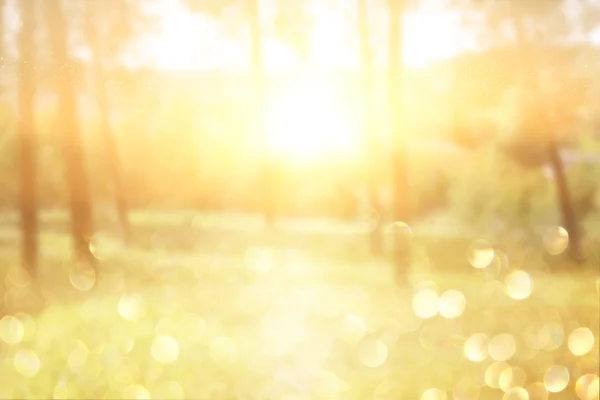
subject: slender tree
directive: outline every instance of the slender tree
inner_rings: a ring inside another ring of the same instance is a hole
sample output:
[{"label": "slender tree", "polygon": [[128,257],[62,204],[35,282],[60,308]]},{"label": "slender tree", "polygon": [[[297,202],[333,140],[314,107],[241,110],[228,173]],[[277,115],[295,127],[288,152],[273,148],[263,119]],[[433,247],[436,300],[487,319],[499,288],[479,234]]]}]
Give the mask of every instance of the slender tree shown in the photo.
[{"label": "slender tree", "polygon": [[92,206],[88,179],[86,171],[84,149],[78,119],[78,109],[76,93],[73,83],[74,79],[73,72],[74,66],[67,49],[67,34],[66,25],[60,0],[44,0],[46,21],[54,60],[57,71],[58,113],[61,145],[65,159],[66,174],[69,191],[69,196],[71,219],[71,231],[76,261],[95,265],[94,258],[90,251],[88,243],[89,237],[93,233]]},{"label": "slender tree", "polygon": [[[559,152],[558,137],[559,133],[549,117],[553,106],[539,96],[545,91],[538,79],[534,79],[528,74],[522,74],[521,82],[526,91],[537,94],[538,107],[543,111],[532,114],[538,120],[531,125],[539,125],[545,132],[546,138],[546,153],[553,175],[563,227],[568,231],[570,243],[569,252],[573,259],[580,260],[582,256],[580,228],[575,213],[571,192],[566,175],[564,164]],[[537,39],[527,34],[530,23],[528,25],[528,15],[520,13],[515,4],[511,2],[508,11],[512,13],[514,36],[520,58],[531,65],[530,54],[527,49]],[[547,12],[545,8],[532,11]],[[552,6],[557,7],[559,3],[553,2]],[[526,12],[532,13],[528,8]]]},{"label": "slender tree", "polygon": [[[404,0],[388,0],[389,26],[388,58],[389,66],[389,98],[390,128],[392,139],[392,161],[393,215],[396,221],[409,222],[410,217],[409,202],[409,191],[408,176],[404,138],[405,133],[402,128],[403,112],[402,58]],[[406,284],[407,277],[406,273],[410,267],[412,257],[409,238],[404,230],[399,225],[395,232],[396,253],[395,251],[398,284]]]},{"label": "slender tree", "polygon": [[569,235],[570,247],[570,254],[574,260],[580,261],[583,256],[581,245],[581,234],[574,207],[571,192],[566,175],[565,170],[564,163],[559,153],[557,141],[551,137],[547,144],[547,148],[549,163],[553,172],[556,189],[563,226],[567,231]]},{"label": "slender tree", "polygon": [[97,20],[96,16],[98,11],[99,2],[87,0],[85,4],[86,23],[85,27],[87,40],[91,50],[94,84],[95,82],[95,96],[98,104],[100,115],[100,126],[102,138],[106,148],[107,162],[112,179],[115,199],[120,225],[124,235],[125,240],[129,241],[131,237],[131,232],[127,212],[128,211],[127,202],[123,181],[119,153],[113,133],[110,121],[110,112],[107,94],[106,76],[103,62],[104,56],[99,40],[98,33],[96,28]]},{"label": "slender tree", "polygon": [[[359,21],[359,27],[363,72],[363,89],[362,93],[364,102],[363,109],[364,131],[365,153],[368,165],[367,184],[369,202],[377,214],[380,215],[380,206],[377,189],[376,170],[377,148],[373,130],[373,58],[370,40],[369,17],[367,2],[366,0],[357,0],[357,13]],[[371,233],[370,240],[371,251],[375,255],[381,254],[381,233],[378,219],[376,227]]]},{"label": "slender tree", "polygon": [[19,40],[19,88],[18,92],[19,116],[18,129],[20,185],[20,209],[22,229],[22,259],[24,268],[34,277],[37,271],[38,251],[37,192],[36,187],[37,183],[36,162],[37,144],[35,132],[35,81],[34,37],[35,27],[34,17],[35,13],[34,6],[34,0],[23,0],[19,3],[21,8],[21,28]]},{"label": "slender tree", "polygon": [[265,128],[266,107],[265,88],[264,70],[263,63],[263,53],[260,7],[260,0],[248,0],[248,14],[250,29],[251,49],[256,101],[255,120],[255,131],[262,143],[263,152],[262,157],[263,166],[262,170],[263,178],[263,211],[266,225],[269,227],[273,225],[275,220],[275,193],[273,189],[274,181],[272,160],[269,152]]},{"label": "slender tree", "polygon": [[388,0],[389,24],[389,40],[388,44],[389,70],[389,97],[390,129],[392,136],[392,142],[393,154],[392,159],[394,208],[393,213],[395,220],[408,222],[410,215],[410,198],[405,147],[405,133],[402,128],[403,112],[402,60],[403,56],[403,28],[404,0]]},{"label": "slender tree", "polygon": [[[563,227],[568,231],[570,244],[569,253],[574,260],[581,261],[583,255],[582,253],[581,234],[574,207],[571,190],[567,178],[564,164],[559,151],[560,136],[564,136],[564,130],[568,130],[567,125],[572,122],[572,115],[578,113],[571,103],[558,111],[554,106],[557,100],[552,98],[558,94],[545,97],[545,89],[537,77],[533,78],[522,73],[521,83],[525,90],[534,96],[534,105],[525,108],[526,116],[525,120],[530,123],[523,126],[523,134],[531,137],[531,132],[542,131],[539,135],[541,144],[545,142],[545,149],[542,149],[551,168],[557,195],[558,207]],[[527,38],[522,27],[516,22],[516,27],[520,58],[529,65],[535,65],[535,61],[530,59],[531,52],[527,51]],[[566,115],[571,112],[571,117]]]}]

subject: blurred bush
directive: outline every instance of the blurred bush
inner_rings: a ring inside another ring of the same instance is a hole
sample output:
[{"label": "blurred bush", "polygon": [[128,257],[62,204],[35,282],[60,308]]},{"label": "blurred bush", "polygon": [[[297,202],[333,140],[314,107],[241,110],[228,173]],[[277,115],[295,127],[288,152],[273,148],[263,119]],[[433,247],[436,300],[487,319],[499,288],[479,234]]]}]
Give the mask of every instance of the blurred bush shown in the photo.
[{"label": "blurred bush", "polygon": [[502,230],[510,226],[526,229],[540,223],[548,223],[557,217],[551,191],[552,183],[543,174],[541,169],[525,168],[514,161],[493,145],[488,145],[467,153],[449,170],[450,180],[450,210],[468,223],[484,231]]}]

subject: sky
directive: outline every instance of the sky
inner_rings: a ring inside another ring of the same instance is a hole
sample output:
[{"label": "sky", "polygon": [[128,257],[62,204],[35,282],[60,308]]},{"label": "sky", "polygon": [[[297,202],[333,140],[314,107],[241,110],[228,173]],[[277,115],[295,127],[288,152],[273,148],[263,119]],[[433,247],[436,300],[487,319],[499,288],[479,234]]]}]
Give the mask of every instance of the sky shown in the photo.
[{"label": "sky", "polygon": [[[139,44],[136,53],[143,62],[153,64],[163,69],[209,68],[220,65],[241,65],[247,63],[250,58],[247,45],[243,41],[226,40],[220,35],[217,23],[189,13],[176,1],[166,0],[161,6],[162,23],[160,28],[161,32]],[[458,14],[432,7],[428,7],[417,14],[409,14],[405,19],[404,63],[410,66],[417,67],[438,59],[450,57],[462,51],[475,48],[475,39],[461,29]],[[311,40],[312,50],[312,59],[308,62],[317,66],[352,66],[358,62],[356,49],[352,47],[349,35],[356,33],[348,30],[347,17],[338,12],[328,12],[324,10],[319,13]],[[299,63],[294,52],[278,41],[267,37],[264,44],[264,55],[267,68],[284,68]]]},{"label": "sky", "polygon": [[[162,69],[175,70],[190,69],[234,68],[248,65],[250,58],[248,42],[224,37],[219,22],[187,12],[178,0],[157,0],[155,11],[161,16],[159,32],[136,43],[124,58],[125,64],[152,66]],[[433,0],[429,2],[422,0],[418,13],[409,13],[405,16],[404,63],[410,67],[420,67],[441,59],[448,58],[465,51],[477,49],[476,38],[461,27],[459,12],[443,9],[443,0]],[[321,67],[356,66],[359,61],[356,43],[351,43],[357,39],[357,28],[348,23],[348,16],[338,10],[330,11],[323,9],[319,13],[310,41],[312,46],[312,56],[308,64]],[[270,69],[287,68],[298,64],[299,60],[294,52],[266,32],[264,43],[264,55],[266,67]],[[379,43],[379,48],[375,46],[376,60],[383,61],[385,50],[385,18],[383,14],[373,26],[374,42]],[[5,22],[13,37],[19,26],[18,0],[9,0],[5,12]],[[591,37],[594,42],[600,43],[600,29]],[[16,48],[9,49],[16,57]],[[109,1],[105,0],[88,0],[93,1]],[[268,16],[264,21],[269,22]]]},{"label": "sky", "polygon": [[[162,16],[161,32],[138,46],[137,59],[163,69],[182,69],[222,67],[248,65],[250,58],[249,45],[242,40],[224,39],[217,22],[191,14],[176,0],[160,0],[157,10]],[[420,0],[417,12],[406,12],[404,20],[404,64],[410,67],[421,67],[438,60],[452,57],[462,52],[477,50],[477,41],[473,34],[462,27],[460,19],[460,11],[446,8],[443,0]],[[320,67],[355,66],[359,63],[357,44],[351,42],[357,39],[357,27],[348,22],[348,16],[338,8],[327,10],[319,0],[315,0],[320,9],[311,39],[312,58],[308,63]],[[266,67],[271,69],[286,68],[298,64],[299,60],[291,49],[269,36],[268,27],[263,27],[266,32],[263,49]],[[379,49],[375,46],[376,57],[383,61],[386,41],[385,10],[379,10],[384,14],[375,16],[376,21],[372,25],[372,34],[380,45]],[[577,0],[566,0],[567,11],[577,12]],[[591,35],[591,42],[600,43],[600,29]],[[264,8],[269,8],[271,0],[261,0]],[[355,3],[349,0],[339,0],[345,5]],[[268,15],[263,22],[268,25]],[[376,10],[371,10],[372,18]],[[354,12],[353,5],[348,8]]]}]

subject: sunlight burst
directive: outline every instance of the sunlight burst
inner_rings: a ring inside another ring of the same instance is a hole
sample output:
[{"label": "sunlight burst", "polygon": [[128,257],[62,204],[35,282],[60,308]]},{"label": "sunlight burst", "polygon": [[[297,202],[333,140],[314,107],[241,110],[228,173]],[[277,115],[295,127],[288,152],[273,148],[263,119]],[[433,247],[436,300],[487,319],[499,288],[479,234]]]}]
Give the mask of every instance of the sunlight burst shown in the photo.
[{"label": "sunlight burst", "polygon": [[320,160],[326,157],[350,156],[358,147],[357,132],[353,125],[351,115],[343,108],[340,100],[333,91],[329,91],[322,88],[305,88],[274,96],[268,109],[266,125],[268,142],[273,155],[294,162],[308,162]]}]

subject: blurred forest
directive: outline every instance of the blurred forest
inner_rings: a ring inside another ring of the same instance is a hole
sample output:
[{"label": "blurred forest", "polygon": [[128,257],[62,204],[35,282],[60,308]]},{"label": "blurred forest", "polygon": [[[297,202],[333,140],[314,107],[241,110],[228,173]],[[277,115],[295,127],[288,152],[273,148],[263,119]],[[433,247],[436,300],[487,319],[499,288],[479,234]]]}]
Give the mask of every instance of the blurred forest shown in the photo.
[{"label": "blurred forest", "polygon": [[[402,112],[391,111],[387,95],[389,84],[385,61],[369,65],[371,100],[368,134],[375,160],[360,153],[331,160],[327,157],[298,166],[274,156],[273,196],[279,213],[299,215],[351,216],[362,200],[369,204],[367,185],[377,185],[384,216],[392,210],[393,182],[400,182],[391,167],[396,148],[403,147],[410,190],[401,196],[409,199],[412,218],[424,218],[440,211],[455,214],[456,223],[490,225],[490,219],[526,226],[561,223],[550,172],[554,168],[545,148],[547,142],[556,142],[566,165],[565,173],[573,192],[572,207],[580,220],[594,218],[596,191],[592,173],[596,168],[597,85],[598,47],[581,37],[594,29],[594,2],[573,5],[581,17],[562,17],[561,2],[548,2],[551,6],[504,10],[469,4],[469,12],[484,16],[464,23],[482,40],[480,50],[433,62],[423,68],[402,68]],[[25,31],[3,29],[2,88],[2,145],[4,169],[2,205],[6,211],[15,209],[19,196],[19,177],[17,171],[19,107],[16,101],[20,80],[34,80],[35,130],[39,207],[46,210],[66,207],[68,194],[61,142],[73,140],[64,136],[58,110],[62,101],[56,86],[68,83],[76,96],[76,119],[84,147],[85,169],[94,202],[114,204],[116,192],[134,208],[261,211],[261,150],[252,120],[257,78],[252,69],[232,68],[161,70],[148,66],[128,67],[119,61],[135,41],[158,29],[157,17],[146,2],[115,1],[114,7],[104,9],[93,2],[71,1],[60,5],[65,25],[64,38],[52,39],[46,34],[54,19],[42,17],[47,6],[35,4],[29,55],[22,49]],[[360,67],[311,72],[310,84],[330,87],[343,98],[346,116],[356,128],[363,123],[362,102],[364,86]],[[306,21],[295,20],[285,5],[279,5],[274,17],[279,30],[264,28],[265,32],[298,49],[302,29],[310,29],[311,5],[303,11]],[[264,95],[299,84],[298,69],[263,73]],[[218,20],[223,13],[237,11],[240,22],[249,17],[234,4],[189,1],[191,10]],[[372,5],[373,11],[363,36],[385,21],[385,3]],[[68,44],[65,63],[60,65],[50,40],[60,40]],[[324,5],[345,15],[349,24],[356,24],[357,16],[344,5]],[[19,14],[18,3],[7,7],[4,20]],[[348,40],[357,47],[357,61],[366,56],[360,51],[358,25],[356,37]],[[243,33],[226,31],[244,45]],[[392,129],[401,129],[402,144],[398,144]],[[399,123],[387,115],[403,115]],[[403,41],[419,41],[417,37],[405,37]],[[489,15],[501,21],[483,20]],[[409,10],[417,5],[406,2]]]},{"label": "blurred forest", "polygon": [[[46,303],[53,297],[42,289],[53,265],[65,265],[71,287],[86,293],[93,285],[112,287],[110,262],[127,272],[124,282],[138,275],[125,265],[146,265],[169,256],[169,264],[215,265],[215,253],[252,260],[252,274],[206,278],[199,271],[190,274],[205,285],[201,302],[210,303],[210,291],[237,281],[250,285],[274,264],[276,246],[322,250],[332,264],[390,262],[393,282],[417,290],[435,290],[416,281],[434,263],[455,283],[463,264],[482,270],[493,264],[513,278],[509,260],[549,273],[549,267],[596,274],[600,237],[600,4],[597,0],[494,1],[445,0],[0,0],[0,260],[8,266],[21,265],[39,284]],[[490,387],[503,390],[504,399],[540,399],[557,391],[541,379],[546,396],[512,390],[526,384]],[[183,272],[175,278],[161,266],[147,273],[173,288],[192,278]],[[589,387],[598,382],[597,357],[575,365]],[[286,231],[293,220],[312,225],[319,235],[307,239]],[[146,398],[147,390],[119,383],[110,387],[129,388],[122,396]],[[456,20],[454,31],[444,31],[432,15],[446,15]],[[589,327],[598,322],[589,303],[577,312]],[[421,400],[442,400],[446,397],[420,383]],[[122,317],[137,324],[135,301],[128,298]],[[219,387],[208,398],[248,398]],[[582,400],[598,399],[598,391],[573,388],[574,393]],[[6,269],[8,294],[15,283],[24,277]],[[25,307],[7,294],[4,307],[8,311]],[[366,384],[349,398],[363,398],[376,389]],[[561,286],[550,280],[541,296],[546,299]],[[145,284],[134,281],[117,287],[141,291]],[[574,278],[570,293],[593,278]],[[530,295],[515,294],[506,282],[508,297],[521,301]],[[415,396],[416,390],[387,390],[381,399],[393,392]],[[593,328],[591,347],[598,351],[598,329]],[[21,387],[5,395],[34,396]],[[176,54],[195,60],[174,65]],[[376,372],[360,376],[366,380],[381,381]],[[169,26],[183,34],[169,41]],[[412,299],[419,321],[434,317],[422,314]],[[243,379],[228,374],[220,370],[241,388]],[[220,232],[224,225],[236,227],[236,234]],[[192,19],[201,29],[184,32]],[[102,256],[103,246],[113,246],[110,257]],[[382,304],[386,319],[396,312]],[[362,293],[376,294],[378,288],[366,287]],[[217,350],[231,357],[229,345]],[[333,225],[344,227],[332,234],[327,229]],[[546,249],[542,257],[529,247]],[[500,398],[484,391],[480,398]],[[485,297],[497,290],[488,284]],[[455,394],[454,399],[478,398]]]},{"label": "blurred forest", "polygon": [[[286,154],[270,155],[273,171],[271,196],[279,213],[304,216],[353,217],[362,202],[391,217],[398,206],[412,210],[402,219],[425,218],[439,212],[452,213],[456,224],[476,224],[479,229],[495,222],[526,227],[544,224],[573,224],[562,219],[550,172],[555,168],[546,146],[556,143],[572,198],[568,206],[581,222],[594,219],[597,189],[595,181],[598,110],[596,71],[599,65],[599,49],[584,36],[596,27],[594,2],[569,5],[577,16],[563,15],[562,1],[538,7],[514,5],[512,9],[456,2],[468,28],[481,40],[479,50],[432,62],[424,67],[398,69],[399,78],[389,78],[386,63],[369,61],[369,53],[385,47],[385,38],[370,32],[386,21],[384,2],[372,5],[364,30],[358,27],[359,16],[345,4],[328,4],[321,7],[344,14],[348,25],[355,24],[356,37],[347,39],[356,49],[356,60],[368,60],[369,117],[364,145],[375,157],[360,152],[331,159],[327,156],[302,165],[286,162]],[[14,100],[23,89],[32,92],[35,109],[31,136],[35,138],[37,195],[40,209],[65,208],[70,193],[63,160],[70,160],[60,142],[72,149],[74,137],[82,137],[83,154],[81,179],[88,181],[94,204],[125,204],[135,209],[173,209],[261,211],[263,150],[254,122],[258,80],[264,104],[272,92],[293,88],[303,78],[296,67],[274,72],[258,72],[260,60],[245,67],[166,70],[148,66],[129,67],[120,62],[135,42],[158,29],[158,16],[152,13],[152,1],[130,2],[122,0],[105,9],[94,2],[70,1],[57,4],[59,15],[34,2],[31,26],[10,30],[15,21],[3,28],[2,87],[2,145],[4,167],[2,208],[14,211],[19,199],[18,149],[19,104]],[[313,71],[303,82],[333,90],[343,99],[345,116],[355,128],[364,123],[364,67]],[[294,10],[278,3],[272,21],[264,19],[262,36],[273,35],[302,54],[302,31],[309,31],[315,6],[308,3]],[[215,21],[248,20],[242,4],[188,1],[189,9]],[[77,100],[66,113],[74,114],[78,135],[64,133],[62,88],[67,82]],[[228,25],[223,29],[243,46],[259,46]],[[5,21],[26,11],[23,4],[5,4]],[[64,21],[64,37],[50,37],[47,33],[56,19]],[[390,79],[402,79],[400,95],[388,90]],[[67,45],[64,61],[54,49],[61,40]],[[406,198],[410,205],[394,206],[392,198]],[[367,36],[366,52],[360,48],[360,35]],[[376,186],[377,195],[367,195],[369,185]],[[404,6],[409,11],[419,5],[408,2]],[[404,36],[403,41],[419,41],[417,37]],[[406,178],[398,178],[398,170],[406,171]],[[390,189],[399,185],[407,187],[399,192]],[[25,89],[19,82],[32,80]],[[300,108],[294,118],[303,118]]]}]

